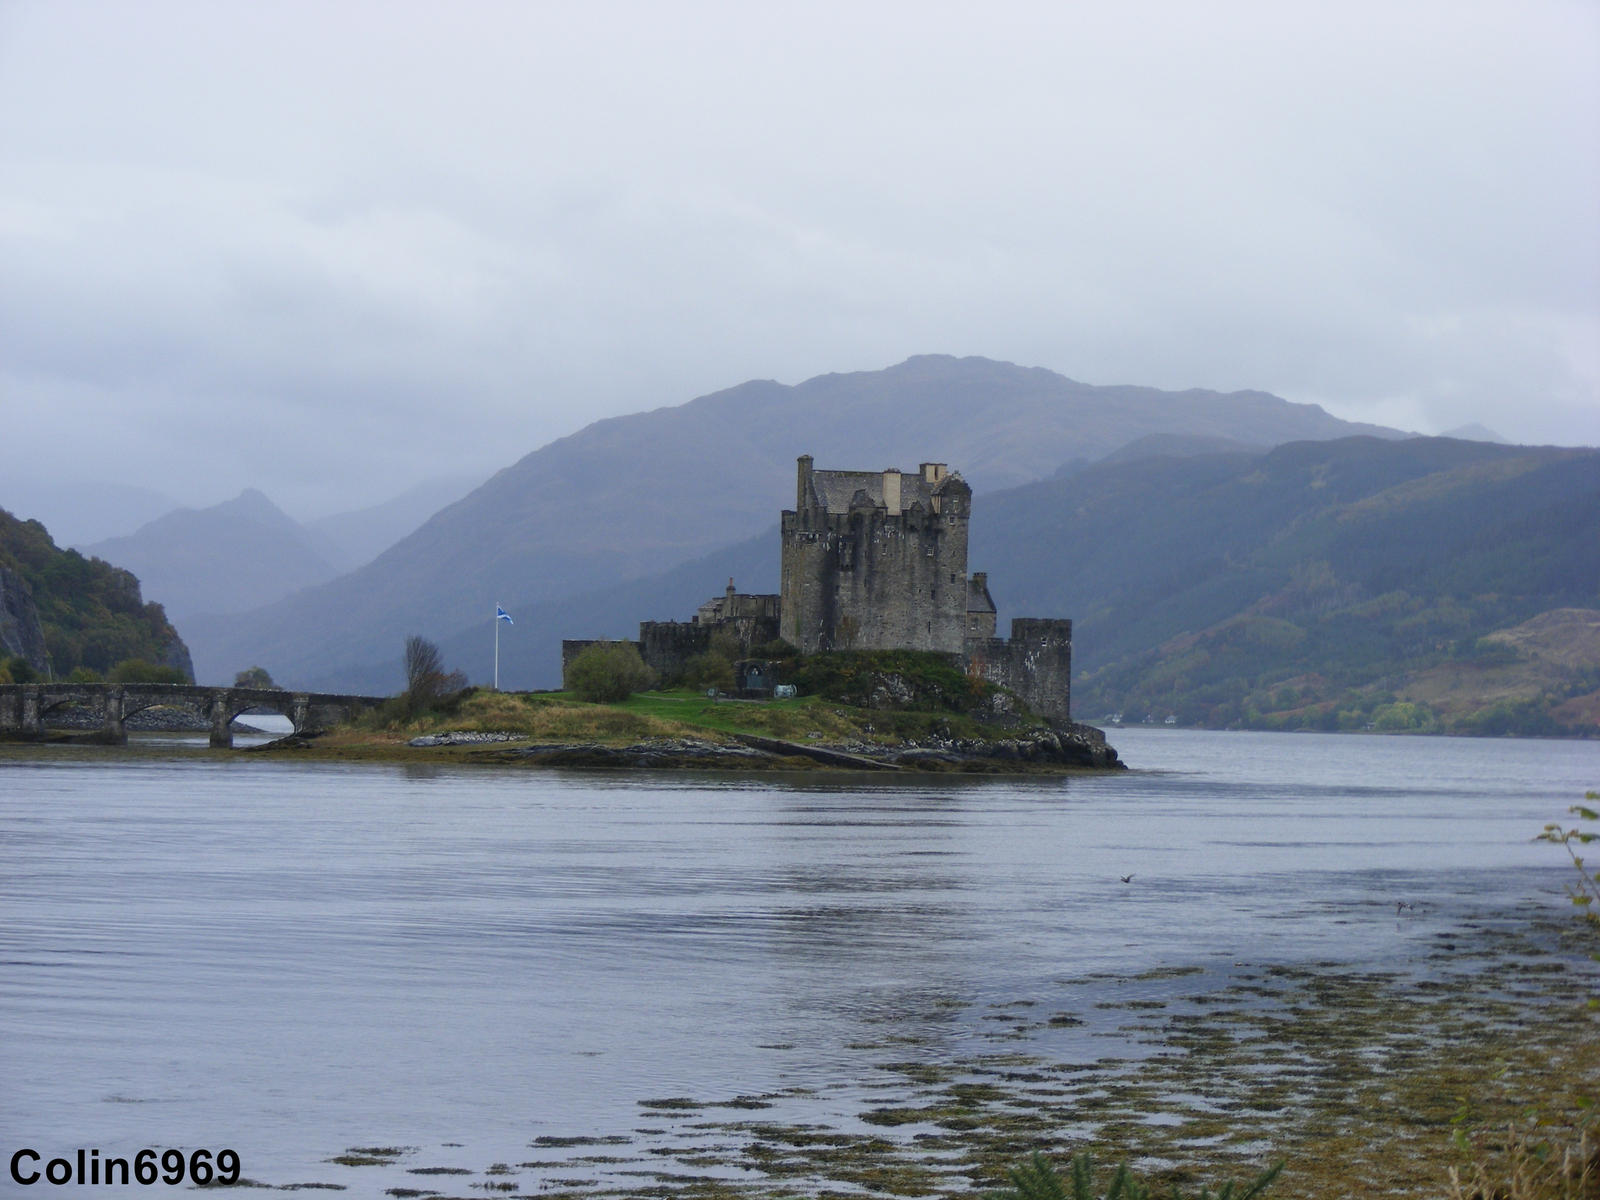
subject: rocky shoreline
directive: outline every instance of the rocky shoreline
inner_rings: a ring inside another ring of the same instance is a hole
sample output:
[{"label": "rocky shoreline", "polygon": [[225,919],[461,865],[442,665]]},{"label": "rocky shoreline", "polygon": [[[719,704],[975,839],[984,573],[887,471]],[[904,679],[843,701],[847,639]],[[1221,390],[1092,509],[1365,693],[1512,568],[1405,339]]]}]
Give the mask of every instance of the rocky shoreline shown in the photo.
[{"label": "rocky shoreline", "polygon": [[566,767],[669,769],[699,768],[749,770],[833,768],[842,770],[995,773],[1081,769],[1117,770],[1126,768],[1101,731],[1094,727],[1075,724],[1064,728],[1031,730],[995,739],[929,737],[888,744],[853,741],[840,743],[800,742],[736,733],[731,742],[692,737],[651,738],[620,746],[598,742],[523,742],[523,735],[504,732],[449,732],[412,738],[404,745],[410,749],[468,748],[475,760]]}]

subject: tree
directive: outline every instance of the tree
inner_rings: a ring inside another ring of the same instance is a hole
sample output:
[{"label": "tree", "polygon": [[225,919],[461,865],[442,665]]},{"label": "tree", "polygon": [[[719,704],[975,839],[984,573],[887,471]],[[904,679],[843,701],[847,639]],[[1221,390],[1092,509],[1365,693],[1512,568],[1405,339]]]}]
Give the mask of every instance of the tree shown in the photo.
[{"label": "tree", "polygon": [[106,680],[111,683],[138,683],[185,684],[189,681],[182,671],[175,667],[153,664],[141,659],[129,658],[119,662],[106,673]]},{"label": "tree", "polygon": [[576,656],[566,670],[566,682],[569,689],[581,700],[598,703],[622,701],[637,691],[645,690],[656,682],[655,672],[644,663],[636,646],[630,642],[602,642],[592,643]]},{"label": "tree", "polygon": [[727,657],[714,651],[709,651],[689,658],[684,667],[684,682],[692,688],[699,690],[714,688],[721,690],[731,689],[735,682],[733,666]]},{"label": "tree", "polygon": [[262,689],[276,689],[276,685],[267,670],[259,666],[253,666],[236,674],[233,686],[237,688]]},{"label": "tree", "polygon": [[436,705],[441,698],[448,694],[461,691],[467,684],[466,676],[458,671],[445,673],[440,652],[434,643],[418,635],[411,635],[406,638],[404,646],[404,666],[407,684],[403,697],[408,714],[414,716]]}]

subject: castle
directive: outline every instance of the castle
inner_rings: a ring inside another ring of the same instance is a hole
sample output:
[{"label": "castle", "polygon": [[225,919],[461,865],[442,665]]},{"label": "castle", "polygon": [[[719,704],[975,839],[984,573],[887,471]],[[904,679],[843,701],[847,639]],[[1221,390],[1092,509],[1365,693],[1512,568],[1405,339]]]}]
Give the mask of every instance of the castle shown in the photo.
[{"label": "castle", "polygon": [[[1013,619],[1009,640],[996,637],[996,610],[984,573],[968,574],[968,531],[973,493],[964,480],[941,463],[922,463],[917,472],[816,470],[808,454],[798,459],[796,507],[782,512],[781,592],[778,596],[739,594],[730,579],[725,594],[704,603],[690,622],[642,622],[638,644],[643,659],[663,677],[677,675],[692,656],[707,651],[714,639],[736,642],[745,656],[778,637],[805,653],[852,649],[916,649],[950,654],[967,670],[1013,691],[1036,712],[1062,724],[1070,721],[1071,621],[1062,619]],[[563,642],[564,667],[589,642]]]}]

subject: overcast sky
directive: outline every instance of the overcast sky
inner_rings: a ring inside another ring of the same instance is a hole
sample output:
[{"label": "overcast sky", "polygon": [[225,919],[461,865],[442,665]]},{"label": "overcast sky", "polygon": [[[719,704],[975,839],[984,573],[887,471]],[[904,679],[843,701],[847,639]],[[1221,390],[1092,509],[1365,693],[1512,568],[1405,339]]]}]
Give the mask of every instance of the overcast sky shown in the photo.
[{"label": "overcast sky", "polygon": [[746,380],[882,368],[917,353],[975,354],[1049,368],[1091,383],[1267,390],[1344,415],[1433,433],[1475,420],[1520,441],[1600,444],[1600,4],[1584,2],[964,4],[428,3],[0,3],[0,506],[22,508],[38,479],[112,479],[206,505],[257,485],[299,518],[381,500],[428,476],[488,473],[598,417],[672,404]]}]

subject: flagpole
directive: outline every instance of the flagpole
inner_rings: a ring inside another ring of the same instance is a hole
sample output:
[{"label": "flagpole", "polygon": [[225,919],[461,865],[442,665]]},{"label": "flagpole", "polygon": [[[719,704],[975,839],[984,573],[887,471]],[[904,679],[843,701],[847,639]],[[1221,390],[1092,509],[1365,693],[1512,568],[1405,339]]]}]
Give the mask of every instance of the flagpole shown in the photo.
[{"label": "flagpole", "polygon": [[494,673],[494,681],[493,690],[498,691],[498,652],[500,619],[499,618],[500,607],[497,602],[496,613],[493,619],[495,630]]}]

